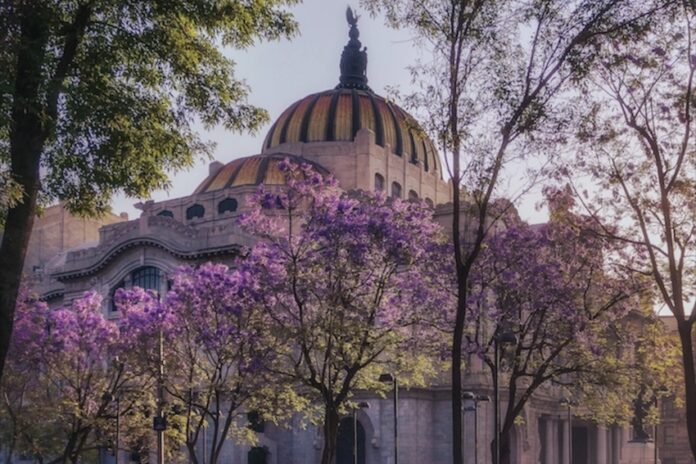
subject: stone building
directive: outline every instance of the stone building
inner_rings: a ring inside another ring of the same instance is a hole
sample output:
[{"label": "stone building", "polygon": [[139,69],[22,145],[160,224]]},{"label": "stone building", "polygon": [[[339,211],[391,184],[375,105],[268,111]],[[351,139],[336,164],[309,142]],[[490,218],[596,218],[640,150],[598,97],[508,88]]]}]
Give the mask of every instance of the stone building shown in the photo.
[{"label": "stone building", "polygon": [[[688,443],[688,438],[686,424],[685,407],[682,400],[681,405],[673,398],[666,398],[658,403],[658,408],[660,416],[660,422],[653,432],[660,460],[662,464],[694,464],[695,462],[690,450]],[[660,316],[668,331],[678,338],[676,319],[671,315],[667,316]],[[693,336],[694,343],[696,341],[696,332]]]},{"label": "stone building", "polygon": [[[186,197],[140,204],[140,218],[109,218],[96,236],[93,225],[82,235],[73,234],[74,227],[66,222],[60,232],[70,239],[55,246],[48,242],[57,236],[52,223],[39,223],[34,233],[29,273],[40,270],[45,277],[40,283],[46,300],[53,306],[69,301],[87,290],[96,290],[104,295],[104,311],[109,317],[119,318],[111,299],[117,288],[134,286],[166,291],[168,276],[183,263],[193,265],[209,261],[230,262],[255,240],[240,230],[234,221],[245,209],[246,197],[261,184],[271,187],[284,184],[277,164],[285,158],[312,163],[320,171],[334,174],[343,189],[383,190],[395,197],[424,200],[434,206],[434,214],[441,223],[451,222],[451,185],[444,179],[443,165],[434,145],[411,115],[395,104],[374,93],[367,84],[365,50],[361,50],[357,27],[351,24],[349,41],[342,53],[340,82],[336,88],[309,95],[293,103],[279,116],[261,144],[261,152],[226,163],[212,162],[208,176]],[[540,391],[524,409],[523,424],[516,426],[513,435],[512,463],[519,464],[569,464],[568,436],[572,436],[573,464],[635,464],[652,462],[653,444],[632,442],[629,429],[616,426],[605,427],[574,418],[559,401],[560,392],[550,388]],[[450,390],[447,384],[399,391],[398,408],[398,459],[401,464],[443,464],[451,462]],[[302,428],[293,423],[286,428],[264,426],[260,441],[261,453],[241,444],[227,446],[223,463],[311,464],[319,462],[322,444],[320,428]],[[359,462],[365,464],[390,464],[394,462],[394,408],[391,398],[382,399],[368,393],[361,397],[370,407],[356,411]],[[490,462],[493,408],[490,403],[466,401],[464,413],[465,464],[473,464],[476,454],[479,462]],[[488,372],[474,359],[468,361],[464,389],[483,395],[492,395]],[[353,416],[343,419],[336,464],[352,463]],[[474,426],[478,435],[478,447],[475,451]]]}]

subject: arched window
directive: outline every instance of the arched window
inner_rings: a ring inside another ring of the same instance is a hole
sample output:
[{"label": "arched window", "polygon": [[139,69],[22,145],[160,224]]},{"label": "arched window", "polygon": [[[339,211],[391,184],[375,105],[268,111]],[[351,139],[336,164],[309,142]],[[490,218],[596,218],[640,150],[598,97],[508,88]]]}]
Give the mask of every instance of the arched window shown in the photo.
[{"label": "arched window", "polygon": [[[355,436],[357,435],[357,464],[366,464],[365,430],[360,421],[354,421],[354,417],[347,417],[340,421],[338,432],[335,464],[352,464],[355,462],[353,457],[354,443]],[[354,431],[354,422],[357,422],[357,434]]]},{"label": "arched window", "polygon": [[151,266],[147,266],[136,269],[131,275],[131,287],[139,287],[148,290],[153,290],[160,291],[160,272],[158,268]]},{"label": "arched window", "polygon": [[113,312],[118,311],[118,308],[116,307],[115,296],[118,290],[124,288],[125,288],[125,280],[123,280],[113,288],[110,294],[110,310]]},{"label": "arched window", "polygon": [[402,196],[402,188],[400,184],[396,182],[392,182],[391,193],[391,197],[394,198],[401,198]]},{"label": "arched window", "polygon": [[412,201],[418,201],[419,197],[418,193],[413,190],[409,190],[408,197],[409,200]]},{"label": "arched window", "polygon": [[191,220],[195,218],[202,218],[204,215],[205,210],[203,206],[199,204],[195,204],[190,207],[186,209],[186,218],[187,220]]},{"label": "arched window", "polygon": [[375,191],[384,191],[384,182],[385,184],[384,178],[381,174],[377,173],[376,173],[374,177],[374,187]]},{"label": "arched window", "polygon": [[168,210],[161,210],[157,215],[158,216],[174,218],[172,211]]},{"label": "arched window", "polygon": [[139,287],[148,290],[160,291],[160,287],[162,274],[158,268],[151,266],[144,266],[133,271],[129,274],[114,287],[110,293],[111,300],[110,311],[117,311],[115,303],[115,298],[116,292],[120,289],[125,289],[135,287]]},{"label": "arched window", "polygon": [[222,214],[226,212],[234,212],[237,210],[238,204],[237,200],[233,198],[227,198],[223,200],[218,204],[218,214]]},{"label": "arched window", "polygon": [[426,197],[425,200],[426,204],[430,207],[434,207],[434,203],[433,203],[432,199]]}]

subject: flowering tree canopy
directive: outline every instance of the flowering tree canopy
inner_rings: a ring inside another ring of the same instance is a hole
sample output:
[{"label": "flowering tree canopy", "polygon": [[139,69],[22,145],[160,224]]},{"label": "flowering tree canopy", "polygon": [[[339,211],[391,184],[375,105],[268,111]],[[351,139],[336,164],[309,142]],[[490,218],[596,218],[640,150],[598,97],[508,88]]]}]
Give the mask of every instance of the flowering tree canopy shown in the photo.
[{"label": "flowering tree canopy", "polygon": [[639,296],[645,285],[607,267],[605,259],[609,244],[588,226],[591,222],[567,212],[570,200],[567,192],[553,191],[549,198],[551,221],[543,225],[531,226],[520,222],[514,223],[488,239],[474,271],[468,305],[468,351],[481,359],[494,372],[496,338],[512,333],[518,342],[503,348],[500,371],[508,394],[501,429],[501,462],[508,463],[510,456],[510,432],[531,396],[542,387],[561,384],[575,400],[584,396],[583,403],[590,404],[592,395],[602,395],[605,404],[593,418],[602,422],[624,422],[632,416],[631,399],[637,396],[641,369],[647,369],[634,355],[636,343],[653,344],[653,338],[643,340],[637,328],[656,324],[654,315],[640,311]]},{"label": "flowering tree canopy", "polygon": [[[406,104],[424,115],[425,127],[440,144],[440,153],[446,157],[453,190],[453,219],[451,226],[457,282],[457,316],[453,323],[451,384],[452,464],[460,464],[464,461],[462,445],[462,358],[470,276],[484,242],[492,229],[486,226],[498,221],[492,203],[498,195],[513,198],[536,183],[536,174],[527,177],[520,161],[528,158],[527,168],[538,174],[538,166],[556,157],[567,136],[569,119],[568,92],[573,93],[573,86],[584,82],[589,68],[604,47],[611,43],[635,39],[649,27],[654,12],[670,0],[565,0],[543,1],[510,0],[496,1],[474,0],[361,0],[369,10],[383,12],[389,25],[407,29],[418,37],[417,42],[429,52],[427,58],[415,63],[410,69],[417,86],[415,91],[406,97]],[[460,221],[473,218],[477,223],[469,236],[460,228]],[[464,210],[469,202],[475,207],[475,217],[467,218]]]},{"label": "flowering tree canopy", "polygon": [[[114,415],[109,399],[121,394],[126,384],[134,381],[117,358],[121,352],[118,326],[104,318],[101,312],[101,299],[96,293],[87,293],[67,307],[51,310],[43,302],[30,300],[24,293],[17,306],[17,315],[6,374],[1,385],[3,405],[0,417],[4,433],[1,437],[10,453],[17,451],[35,456],[43,462],[77,462],[82,454],[104,444],[96,432],[108,433]],[[128,411],[133,406],[131,401],[124,401],[124,410]]]},{"label": "flowering tree canopy", "polygon": [[431,219],[433,213],[424,204],[387,199],[379,194],[344,193],[337,188],[333,179],[323,177],[305,165],[294,165],[287,162],[281,164],[288,187],[279,192],[260,190],[254,199],[254,210],[241,221],[246,230],[263,237],[240,267],[256,277],[249,282],[254,286],[256,304],[268,315],[271,331],[283,343],[277,346],[277,359],[273,366],[274,373],[294,382],[307,399],[323,407],[324,447],[321,463],[330,464],[334,456],[340,414],[345,412],[355,389],[385,389],[378,379],[381,372],[410,372],[416,380],[431,364],[417,354],[425,354],[428,333],[420,323],[425,313],[434,308],[441,309],[447,296],[436,291],[437,286],[429,285],[434,276],[428,271],[439,245],[440,232]]},{"label": "flowering tree canopy", "polygon": [[[239,415],[253,409],[266,413],[272,408],[263,399],[281,396],[268,377],[268,371],[263,369],[272,356],[270,340],[265,334],[266,326],[261,313],[248,303],[247,293],[258,286],[244,269],[232,271],[222,264],[205,264],[196,269],[183,268],[174,276],[171,290],[162,301],[155,293],[136,288],[117,294],[118,306],[123,314],[123,331],[128,334],[128,343],[132,345],[133,363],[144,368],[142,374],[154,379],[158,378],[160,356],[165,368],[164,387],[167,393],[168,415],[182,434],[178,437],[187,447],[191,462],[197,463],[202,455],[196,453],[196,446],[203,433],[207,433],[209,447],[205,462],[214,463],[219,462],[224,444],[230,436],[249,433],[247,427],[237,427]],[[164,346],[160,355],[159,350],[160,337]]]},{"label": "flowering tree canopy", "polygon": [[[582,185],[575,182],[577,197],[584,204],[583,213],[593,217],[606,236],[620,243],[627,251],[623,264],[638,274],[651,277],[655,292],[654,302],[664,307],[674,316],[681,345],[688,436],[692,455],[696,458],[696,347],[693,340],[696,323],[696,306],[694,298],[694,271],[696,267],[696,168],[693,110],[696,87],[695,20],[694,4],[677,3],[660,16],[660,22],[643,39],[617,45],[604,53],[602,59],[592,71],[593,83],[583,88],[582,100],[587,106],[578,125],[577,138],[580,143],[573,169],[587,175]],[[567,177],[569,170],[560,170]]]}]

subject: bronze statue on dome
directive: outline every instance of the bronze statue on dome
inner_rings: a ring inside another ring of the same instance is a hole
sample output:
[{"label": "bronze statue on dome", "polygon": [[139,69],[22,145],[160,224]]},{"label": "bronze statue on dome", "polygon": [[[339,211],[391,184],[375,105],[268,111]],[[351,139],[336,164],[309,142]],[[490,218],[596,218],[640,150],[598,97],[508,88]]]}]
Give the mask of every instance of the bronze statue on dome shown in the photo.
[{"label": "bronze statue on dome", "polygon": [[348,6],[346,11],[346,15],[347,21],[352,27],[356,27],[359,16],[354,15],[354,14],[350,6]]},{"label": "bronze statue on dome", "polygon": [[355,15],[349,6],[346,11],[346,17],[347,21],[350,26],[349,36],[350,40],[342,52],[340,64],[340,82],[337,88],[342,88],[372,91],[367,85],[366,69],[367,67],[367,49],[366,47],[361,50],[361,43],[359,40],[359,31],[357,27],[359,16]]}]

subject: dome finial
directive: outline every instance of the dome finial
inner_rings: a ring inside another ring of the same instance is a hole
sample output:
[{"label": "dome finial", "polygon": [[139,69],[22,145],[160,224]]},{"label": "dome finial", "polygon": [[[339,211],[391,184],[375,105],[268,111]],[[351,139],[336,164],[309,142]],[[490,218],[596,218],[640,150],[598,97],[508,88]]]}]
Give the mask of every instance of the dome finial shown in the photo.
[{"label": "dome finial", "polygon": [[337,88],[347,88],[372,91],[367,85],[366,69],[367,67],[367,48],[360,49],[361,43],[358,38],[359,36],[359,31],[357,27],[358,16],[353,13],[352,9],[348,7],[346,13],[346,18],[350,28],[349,34],[350,40],[343,50],[340,63],[340,82]]}]

